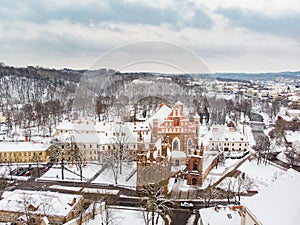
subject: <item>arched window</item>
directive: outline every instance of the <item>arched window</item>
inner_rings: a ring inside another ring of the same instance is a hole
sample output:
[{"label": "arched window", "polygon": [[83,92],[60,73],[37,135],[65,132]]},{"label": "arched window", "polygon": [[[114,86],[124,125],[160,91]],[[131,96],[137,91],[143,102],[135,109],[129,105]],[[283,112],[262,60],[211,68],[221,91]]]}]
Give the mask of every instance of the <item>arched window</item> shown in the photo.
[{"label": "arched window", "polygon": [[188,145],[188,155],[191,155],[192,153],[192,141],[190,138],[188,141],[187,147]]},{"label": "arched window", "polygon": [[172,146],[172,150],[175,151],[179,151],[180,147],[179,149],[179,141],[176,137],[176,139],[174,139]]}]

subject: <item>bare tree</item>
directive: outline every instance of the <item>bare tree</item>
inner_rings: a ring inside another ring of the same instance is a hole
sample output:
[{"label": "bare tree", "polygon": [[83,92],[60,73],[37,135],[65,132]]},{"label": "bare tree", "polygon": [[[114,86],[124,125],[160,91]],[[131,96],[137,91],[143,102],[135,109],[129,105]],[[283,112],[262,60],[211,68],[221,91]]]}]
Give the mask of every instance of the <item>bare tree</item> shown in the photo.
[{"label": "bare tree", "polygon": [[130,158],[130,150],[126,147],[131,134],[127,126],[122,123],[118,123],[114,129],[113,136],[114,143],[111,147],[110,145],[109,148],[105,153],[104,157],[106,158],[105,163],[109,166],[113,173],[114,179],[116,185],[118,182],[118,175],[123,173],[122,172],[122,165],[124,161]]},{"label": "bare tree", "polygon": [[143,217],[146,225],[150,224],[152,225],[157,224],[158,220],[160,216],[164,219],[166,220],[167,216],[172,216],[172,214],[171,207],[174,206],[174,202],[173,202],[169,199],[167,199],[163,193],[164,193],[164,187],[159,184],[148,184],[150,185],[145,185],[142,191],[141,192],[145,197],[142,201],[142,206],[147,210],[143,213]]},{"label": "bare tree", "polygon": [[270,142],[268,137],[266,136],[259,136],[256,141],[256,146],[255,144],[254,148],[256,151],[257,161],[257,165],[258,165],[262,163],[262,158],[263,160],[264,158],[263,163],[267,164],[267,160],[269,159],[270,149]]},{"label": "bare tree", "polygon": [[226,197],[229,205],[230,203],[232,202],[230,202],[233,197],[234,197],[233,192],[234,187],[234,183],[232,179],[232,177],[228,177],[221,183],[224,183],[225,187]]},{"label": "bare tree", "polygon": [[293,147],[288,147],[286,152],[285,153],[286,158],[288,161],[288,165],[291,166],[299,166],[300,164],[300,154],[299,150],[297,150],[295,146],[291,146]]},{"label": "bare tree", "polygon": [[32,225],[34,224],[33,211],[35,210],[34,205],[35,205],[35,201],[30,194],[23,192],[23,193],[19,202],[20,211],[24,213],[25,219],[25,221],[22,221],[27,225]]},{"label": "bare tree", "polygon": [[129,149],[127,149],[124,147],[128,145],[128,142],[131,135],[130,131],[127,126],[123,123],[119,123],[115,129],[114,136],[114,140],[117,152],[117,159],[119,167],[119,171],[121,175],[122,173],[122,165],[123,161],[129,158],[130,154]]},{"label": "bare tree", "polygon": [[8,185],[5,173],[4,173],[0,175],[0,195],[1,197],[3,193]]},{"label": "bare tree", "polygon": [[36,163],[36,165],[38,172],[38,177],[40,177],[40,164],[42,161],[42,154],[41,152],[39,153],[35,153],[33,154],[32,161]]},{"label": "bare tree", "polygon": [[41,207],[41,211],[42,211],[41,217],[44,216],[50,215],[48,214],[51,213],[52,210],[53,212],[53,203],[54,199],[52,198],[47,197],[43,195],[40,195],[40,206],[38,207]]},{"label": "bare tree", "polygon": [[253,179],[252,179],[244,173],[241,173],[235,180],[236,185],[235,186],[235,190],[233,190],[235,194],[236,194],[238,198],[238,202],[240,202],[241,194],[244,192],[248,192],[246,191],[252,190],[250,189],[254,186],[254,182]]},{"label": "bare tree", "polygon": [[276,143],[279,144],[284,140],[286,142],[285,136],[286,132],[286,125],[287,127],[286,121],[282,118],[281,117],[276,120],[275,125],[273,129],[269,134],[269,135],[271,138],[275,138]]},{"label": "bare tree", "polygon": [[80,179],[82,182],[83,176],[82,171],[83,173],[83,167],[85,164],[85,158],[82,151],[79,148],[77,144],[74,139],[76,138],[72,135],[70,138],[70,142],[69,149],[71,157],[71,159],[79,170],[80,174]]},{"label": "bare tree", "polygon": [[205,204],[205,207],[209,207],[210,205],[211,200],[217,198],[219,195],[219,193],[213,184],[211,180],[210,183],[204,191],[202,197]]},{"label": "bare tree", "polygon": [[278,113],[280,108],[279,102],[278,99],[274,99],[271,103],[270,111],[270,115],[274,122],[274,119]]}]

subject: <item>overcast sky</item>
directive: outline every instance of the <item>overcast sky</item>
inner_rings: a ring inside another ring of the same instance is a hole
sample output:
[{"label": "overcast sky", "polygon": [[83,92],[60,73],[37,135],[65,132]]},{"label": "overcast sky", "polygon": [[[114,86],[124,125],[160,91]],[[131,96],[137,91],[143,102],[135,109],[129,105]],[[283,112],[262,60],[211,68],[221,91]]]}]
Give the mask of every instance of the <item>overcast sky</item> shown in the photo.
[{"label": "overcast sky", "polygon": [[129,71],[138,68],[142,70],[160,70],[155,67],[160,64],[180,71],[195,72],[202,69],[214,72],[245,72],[290,71],[300,70],[300,0],[211,0],[207,1],[169,0],[64,0],[29,0],[25,1],[15,0],[0,0],[0,62],[14,66],[25,66],[29,65],[53,68],[91,68],[96,65],[100,67],[109,67],[115,69]]}]

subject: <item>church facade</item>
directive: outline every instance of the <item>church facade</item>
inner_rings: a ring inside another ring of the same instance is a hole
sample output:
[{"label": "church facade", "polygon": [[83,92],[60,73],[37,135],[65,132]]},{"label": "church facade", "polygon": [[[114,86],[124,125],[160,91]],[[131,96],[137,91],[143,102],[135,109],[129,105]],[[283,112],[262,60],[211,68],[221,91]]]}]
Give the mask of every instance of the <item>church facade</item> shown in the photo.
[{"label": "church facade", "polygon": [[152,135],[152,144],[158,138],[168,137],[170,142],[172,151],[179,151],[184,152],[188,155],[194,154],[193,153],[192,149],[198,145],[198,140],[200,129],[200,118],[197,114],[194,118],[194,123],[190,122],[188,118],[184,114],[183,109],[183,105],[181,102],[177,102],[170,113],[167,118],[164,118],[163,122],[159,124],[158,118],[153,120]]},{"label": "church facade", "polygon": [[[202,185],[203,181],[203,156],[204,150],[203,146],[199,147],[198,139],[200,135],[200,117],[196,114],[192,123],[184,114],[183,104],[181,102],[177,102],[165,118],[154,118],[152,123],[151,132],[151,146],[150,151],[146,152],[141,149],[143,149],[142,144],[139,145],[141,150],[137,155],[137,189],[141,189],[143,185],[162,182],[167,182],[170,177],[176,177],[180,173],[187,181],[187,185]],[[184,171],[180,169],[177,171],[171,171],[172,167],[179,168],[185,168]]]}]

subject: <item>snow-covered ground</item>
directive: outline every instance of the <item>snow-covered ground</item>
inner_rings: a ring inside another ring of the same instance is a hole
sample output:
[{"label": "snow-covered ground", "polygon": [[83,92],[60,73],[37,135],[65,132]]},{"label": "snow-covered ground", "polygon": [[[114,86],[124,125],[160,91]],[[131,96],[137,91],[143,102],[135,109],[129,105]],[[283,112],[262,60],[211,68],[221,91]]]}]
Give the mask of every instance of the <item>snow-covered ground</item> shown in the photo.
[{"label": "snow-covered ground", "polygon": [[[280,168],[277,166],[271,164],[267,164],[267,165],[263,164],[257,165],[257,160],[252,159],[254,160],[248,160],[245,162],[237,169],[246,174],[246,176],[253,180],[253,184],[254,184],[251,190],[254,191],[254,190],[259,192],[267,187],[277,179],[285,174],[286,172],[285,170]],[[227,178],[218,186],[221,188],[226,189],[226,179],[230,179],[231,178]]]},{"label": "snow-covered ground", "polygon": [[[113,172],[110,167],[105,168],[96,178],[97,173],[101,171],[102,167],[102,164],[93,163],[89,163],[83,167],[82,172],[83,177],[81,181],[80,176],[80,171],[75,165],[69,164],[65,165],[66,169],[64,171],[64,181],[75,182],[82,182],[92,181],[92,183],[105,184],[115,184]],[[117,185],[125,186],[129,188],[135,189],[136,185],[136,162],[123,162],[122,170],[122,174],[118,174]],[[62,171],[59,165],[55,165],[50,169],[37,180],[41,181],[46,180],[62,181]]]},{"label": "snow-covered ground", "polygon": [[[81,181],[80,176],[80,172],[79,168],[74,165],[70,164],[66,164],[68,165],[63,165],[68,169],[64,169],[64,181],[68,181],[75,182],[73,181],[79,182]],[[82,182],[87,182],[103,167],[99,164],[90,163],[83,167],[82,173],[83,179],[82,177]],[[50,180],[61,181],[62,179],[62,171],[61,167],[57,166],[54,166],[50,169],[37,180]]]},{"label": "snow-covered ground", "polygon": [[[118,178],[117,181],[118,185],[127,186],[127,187],[135,189],[136,185],[136,162],[124,162],[122,168],[122,174],[118,174]],[[93,179],[92,183],[111,184],[115,184],[115,180],[112,169],[108,167],[94,180]]]},{"label": "snow-covered ground", "polygon": [[[143,217],[143,211],[137,210],[138,209],[113,208],[109,208],[108,211],[109,218],[111,219],[111,225],[138,225],[145,224]],[[99,225],[103,223],[104,225],[105,217],[105,213],[96,216],[94,220],[90,220],[87,222],[83,224],[85,225]],[[158,225],[160,225],[164,224],[164,223],[160,216],[160,218],[158,221]],[[156,220],[156,215],[155,218]]]},{"label": "snow-covered ground", "polygon": [[265,188],[273,182],[287,172],[285,170],[271,164],[269,165],[265,165],[263,164],[257,165],[257,160],[252,160],[250,161],[248,160],[240,166],[239,169],[241,172],[245,172],[249,177],[253,179],[257,187],[257,191],[259,191]]}]

